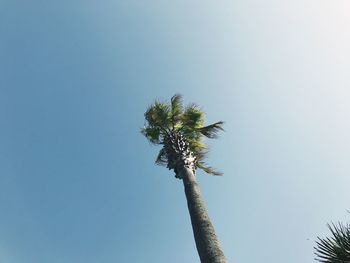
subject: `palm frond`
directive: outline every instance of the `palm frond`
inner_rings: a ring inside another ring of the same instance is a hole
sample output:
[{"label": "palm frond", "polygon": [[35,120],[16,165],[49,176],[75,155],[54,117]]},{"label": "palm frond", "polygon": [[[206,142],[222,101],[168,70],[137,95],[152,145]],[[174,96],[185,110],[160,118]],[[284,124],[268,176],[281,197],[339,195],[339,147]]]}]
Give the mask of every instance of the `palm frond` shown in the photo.
[{"label": "palm frond", "polygon": [[217,138],[218,136],[219,131],[224,131],[223,127],[224,122],[220,121],[213,124],[203,127],[197,129],[199,132],[208,138]]},{"label": "palm frond", "polygon": [[327,225],[332,234],[332,237],[322,238],[318,237],[318,240],[316,242],[317,247],[314,247],[316,251],[315,254],[317,258],[316,259],[321,262],[328,263],[339,263],[350,262],[350,225],[345,225],[339,222],[338,225],[333,224],[331,225]]},{"label": "palm frond", "polygon": [[157,165],[166,166],[168,161],[165,149],[163,147],[159,152],[157,157],[155,161],[155,162]]},{"label": "palm frond", "polygon": [[170,125],[171,119],[171,115],[170,106],[166,104],[157,101],[149,107],[145,113],[145,118],[148,123],[149,126],[162,127],[165,129],[169,127]]},{"label": "palm frond", "polygon": [[183,129],[189,131],[191,131],[201,127],[202,125],[203,127],[204,119],[204,113],[199,109],[197,105],[193,104],[190,105],[186,107],[182,116]]},{"label": "palm frond", "polygon": [[171,114],[172,124],[174,128],[177,126],[179,121],[180,121],[183,110],[182,99],[182,95],[178,94],[175,94],[171,99]]},{"label": "palm frond", "polygon": [[204,162],[198,162],[197,165],[197,167],[201,169],[208,174],[216,176],[221,176],[224,174],[222,173],[218,171],[217,171],[211,167],[210,166],[206,166]]},{"label": "palm frond", "polygon": [[156,144],[161,144],[161,132],[160,128],[156,127],[145,127],[141,129],[141,132],[151,143]]}]

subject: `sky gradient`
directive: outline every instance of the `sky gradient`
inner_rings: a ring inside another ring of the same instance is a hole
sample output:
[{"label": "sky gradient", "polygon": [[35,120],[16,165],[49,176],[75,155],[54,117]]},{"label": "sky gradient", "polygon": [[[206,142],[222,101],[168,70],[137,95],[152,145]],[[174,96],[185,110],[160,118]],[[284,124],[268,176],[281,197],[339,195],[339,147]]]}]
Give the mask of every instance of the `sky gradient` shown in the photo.
[{"label": "sky gradient", "polygon": [[349,221],[350,179],[350,48],[350,4],[349,0],[243,1],[113,1],[109,0],[33,1],[0,0],[0,263],[32,263],[199,262],[193,237],[182,184],[171,171],[153,164],[159,148],[151,146],[139,132],[144,123],[143,113],[155,98],[167,101],[176,93],[184,94],[185,103],[196,102],[206,112],[208,123],[225,120],[225,131],[218,140],[208,141],[211,151],[207,162],[224,173],[224,177],[210,177],[198,171],[198,179],[208,211],[229,262],[246,263],[271,262],[314,263],[313,249],[315,237],[328,235],[326,222]]}]

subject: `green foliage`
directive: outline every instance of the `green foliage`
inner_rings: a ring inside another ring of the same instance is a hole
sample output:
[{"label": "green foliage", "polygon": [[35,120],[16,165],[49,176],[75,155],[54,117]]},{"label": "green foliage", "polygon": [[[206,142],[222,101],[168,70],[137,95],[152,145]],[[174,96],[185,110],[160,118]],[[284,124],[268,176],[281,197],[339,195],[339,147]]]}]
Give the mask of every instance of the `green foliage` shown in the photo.
[{"label": "green foliage", "polygon": [[316,259],[321,262],[328,263],[350,263],[350,225],[345,225],[339,222],[338,225],[333,224],[327,226],[331,232],[332,236],[323,239],[318,237],[318,241],[316,241],[317,247],[315,247],[316,253],[315,251]]},{"label": "green foliage", "polygon": [[200,161],[197,166],[201,169],[207,173],[212,175],[219,176],[223,175],[222,173],[217,171],[211,167],[205,165],[205,163]]},{"label": "green foliage", "polygon": [[179,94],[175,94],[171,99],[171,116],[173,128],[174,128],[178,125],[176,124],[181,124],[181,116],[183,112],[182,100],[182,96]]},{"label": "green foliage", "polygon": [[153,127],[161,129],[165,129],[168,128],[171,122],[171,113],[169,105],[161,103],[157,101],[155,103],[148,108],[145,114],[145,118],[149,125],[149,127]]},{"label": "green foliage", "polygon": [[217,138],[218,134],[218,133],[220,130],[223,131],[223,122],[221,121],[215,123],[198,129],[200,133],[201,133],[205,136],[209,138]]},{"label": "green foliage", "polygon": [[151,126],[141,129],[141,132],[151,143],[156,144],[160,144],[161,142],[160,136],[161,134],[161,130],[159,128],[155,127],[152,127]]},{"label": "green foliage", "polygon": [[[203,141],[203,137],[212,138],[217,138],[218,132],[223,130],[223,122],[220,121],[210,125],[204,126],[204,114],[197,105],[191,104],[186,107],[183,106],[182,101],[182,96],[179,94],[175,94],[171,99],[170,104],[156,101],[150,106],[145,113],[145,126],[140,132],[153,144],[163,145],[166,136],[175,132],[182,133],[189,144],[189,148],[193,152],[197,159],[197,167],[209,174],[216,175],[222,175],[210,167],[206,166],[204,162],[207,152],[207,148]],[[156,158],[156,164],[161,165],[167,165],[167,156],[163,147]]]},{"label": "green foliage", "polygon": [[204,113],[194,104],[187,106],[182,116],[182,120],[184,129],[196,129],[202,127],[204,122]]},{"label": "green foliage", "polygon": [[166,166],[167,164],[167,157],[166,152],[164,148],[163,148],[160,150],[155,162],[156,164]]}]

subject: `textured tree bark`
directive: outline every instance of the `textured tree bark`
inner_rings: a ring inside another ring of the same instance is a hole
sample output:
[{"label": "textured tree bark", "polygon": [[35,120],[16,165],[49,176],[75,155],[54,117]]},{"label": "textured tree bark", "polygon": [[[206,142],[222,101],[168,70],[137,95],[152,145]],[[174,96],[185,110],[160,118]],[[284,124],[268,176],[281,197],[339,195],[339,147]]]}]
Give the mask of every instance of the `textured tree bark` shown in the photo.
[{"label": "textured tree bark", "polygon": [[199,256],[202,263],[227,263],[224,255],[222,251],[214,229],[211,223],[201,196],[200,190],[195,178],[195,176],[191,169],[184,166],[179,167],[179,172],[183,180],[187,203],[191,219],[192,226],[196,245]]}]

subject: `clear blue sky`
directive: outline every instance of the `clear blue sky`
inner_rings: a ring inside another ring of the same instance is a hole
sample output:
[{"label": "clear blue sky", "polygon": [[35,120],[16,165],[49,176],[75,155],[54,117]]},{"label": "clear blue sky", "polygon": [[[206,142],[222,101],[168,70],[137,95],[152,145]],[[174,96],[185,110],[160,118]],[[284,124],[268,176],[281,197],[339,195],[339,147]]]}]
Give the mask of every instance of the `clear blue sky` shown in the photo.
[{"label": "clear blue sky", "polygon": [[194,243],[182,185],[166,168],[154,166],[154,159],[158,149],[150,145],[138,132],[143,125],[143,112],[155,98],[168,99],[176,92],[182,93],[186,102],[196,102],[206,111],[208,123],[224,119],[226,130],[219,140],[209,142],[211,151],[208,162],[225,173],[224,178],[210,177],[198,172],[198,178],[208,210],[229,262],[246,263],[309,263],[313,262],[313,248],[316,235],[327,236],[326,222],[349,219],[350,181],[350,48],[350,1],[308,0],[279,1],[275,0],[199,1],[134,1],[102,0],[38,1],[0,0],[0,263],[102,263],[131,262],[160,263],[199,262]]}]

